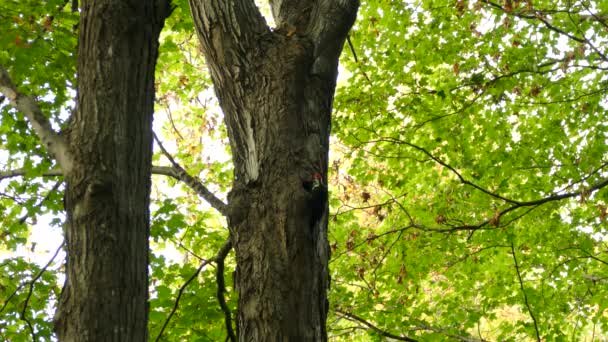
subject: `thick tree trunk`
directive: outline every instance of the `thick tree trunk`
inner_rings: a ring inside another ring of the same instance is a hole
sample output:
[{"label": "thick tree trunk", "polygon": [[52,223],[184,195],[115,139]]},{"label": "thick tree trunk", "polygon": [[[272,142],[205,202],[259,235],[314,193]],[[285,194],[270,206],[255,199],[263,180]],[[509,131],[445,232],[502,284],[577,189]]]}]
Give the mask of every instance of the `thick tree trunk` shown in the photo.
[{"label": "thick tree trunk", "polygon": [[168,1],[116,0],[83,0],[81,4],[81,12],[78,59],[77,109],[73,116],[67,137],[74,162],[73,170],[66,176],[66,188],[65,203],[67,215],[66,233],[67,249],[66,281],[55,317],[55,329],[59,341],[147,341],[149,202],[152,147],[152,122],[154,91],[154,76],[159,34],[169,10]]},{"label": "thick tree trunk", "polygon": [[[237,325],[240,341],[323,341],[327,339],[325,325],[328,307],[326,293],[329,283],[328,267],[327,214],[313,222],[315,203],[309,186],[314,173],[321,173],[326,178],[332,103],[337,73],[338,58],[348,31],[354,22],[358,5],[357,0],[271,1],[278,28],[270,31],[252,0],[190,0],[193,16],[228,128],[235,168],[235,181],[229,197],[229,226],[237,260],[236,288],[239,294]],[[327,213],[326,201],[320,208]]]}]

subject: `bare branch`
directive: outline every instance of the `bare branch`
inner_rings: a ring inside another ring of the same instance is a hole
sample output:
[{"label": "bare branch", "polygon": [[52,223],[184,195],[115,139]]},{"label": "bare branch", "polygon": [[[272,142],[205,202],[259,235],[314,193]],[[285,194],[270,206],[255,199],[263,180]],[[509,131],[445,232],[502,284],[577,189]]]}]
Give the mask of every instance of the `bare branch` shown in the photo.
[{"label": "bare branch", "polygon": [[513,257],[514,264],[516,271],[519,283],[524,299],[525,304],[530,315],[533,321],[534,326],[537,340],[539,342],[541,341],[541,338],[536,318],[530,306],[526,292],[524,288],[523,282],[516,254],[513,243],[511,243],[511,253]]},{"label": "bare branch", "polygon": [[171,319],[177,310],[182,296],[184,292],[187,287],[200,273],[204,267],[212,262],[219,263],[219,260],[223,261],[225,257],[228,253],[232,247],[232,244],[230,238],[228,238],[215,257],[211,259],[203,260],[195,272],[180,288],[173,307],[170,313],[166,319],[158,335],[154,341],[159,342],[163,334]]},{"label": "bare branch", "polygon": [[359,61],[353,44],[351,40],[350,35],[347,35],[347,41],[355,61],[358,67],[358,69],[370,85],[372,84],[371,80],[368,76],[364,69],[361,67],[361,63]]},{"label": "bare branch", "polygon": [[[397,340],[404,341],[419,341],[409,337],[404,337],[393,334],[383,330],[379,328],[370,322],[359,316],[349,312],[339,309],[333,309],[342,316],[351,321],[361,323],[374,331],[382,336]],[[484,340],[477,339],[466,336],[457,335],[450,333],[447,329],[438,328],[424,325],[422,326],[416,326],[411,330],[423,330],[436,332],[457,340],[465,342],[487,342]]]},{"label": "bare branch", "polygon": [[[29,171],[30,170],[22,169],[13,169],[15,170],[1,171],[0,172],[0,181],[4,179],[12,178],[21,176],[25,176]],[[54,169],[46,171],[40,175],[46,177],[62,176],[63,174],[62,170],[58,169]]]},{"label": "bare branch", "polygon": [[370,329],[374,331],[382,336],[401,341],[416,342],[419,341],[412,338],[401,336],[396,335],[388,332],[379,328],[370,322],[366,320],[361,317],[349,312],[341,310],[337,308],[333,310],[349,320],[358,322],[366,326]]},{"label": "bare branch", "polygon": [[28,306],[29,301],[33,292],[34,286],[37,281],[48,268],[52,263],[66,243],[64,240],[57,249],[54,254],[44,267],[35,275],[29,283],[29,290],[25,300],[23,306],[22,310],[20,314],[20,319],[26,322],[30,330],[32,337],[32,341],[37,341],[36,335],[32,324],[29,320],[26,315],[26,311]]},{"label": "bare branch", "polygon": [[457,340],[464,342],[488,342],[487,340],[483,339],[479,339],[466,336],[456,335],[451,333],[446,329],[433,327],[426,325],[420,325],[416,327],[412,330],[422,330],[435,332],[443,334],[446,336],[451,338]]},{"label": "bare branch", "polygon": [[224,276],[224,262],[226,257],[232,248],[232,244],[230,238],[222,247],[215,258],[217,264],[216,273],[217,291],[216,295],[222,311],[223,311],[225,318],[225,324],[229,340],[233,342],[237,342],[237,338],[234,332],[232,325],[232,318],[230,310],[227,304],[224,295],[225,291],[226,292]]},{"label": "bare branch", "polygon": [[6,96],[13,107],[22,112],[28,120],[39,138],[47,149],[57,160],[64,173],[68,173],[72,169],[73,163],[72,157],[69,153],[67,144],[63,137],[53,130],[47,117],[45,117],[36,101],[31,97],[20,93],[14,85],[7,71],[0,64],[0,92]]},{"label": "bare branch", "polygon": [[[162,166],[152,166],[152,174],[162,175],[172,177],[180,181],[179,176],[174,167]],[[17,169],[5,171],[0,171],[0,180],[22,176],[25,176],[30,170],[19,168],[21,169]],[[61,169],[52,169],[42,173],[41,176],[46,177],[64,176]]]},{"label": "bare branch", "polygon": [[156,135],[154,133],[154,138],[162,152],[169,160],[174,167],[170,168],[156,167],[156,171],[160,174],[168,175],[182,181],[202,197],[214,208],[219,211],[222,215],[227,216],[227,205],[204,186],[201,181],[187,173],[174,159],[171,155],[164,147]]},{"label": "bare branch", "polygon": [[436,162],[441,165],[448,169],[457,176],[461,183],[468,185],[476,189],[493,197],[509,203],[516,204],[520,204],[520,202],[515,200],[509,199],[498,194],[492,192],[477,185],[466,179],[453,167],[432,154],[424,148],[408,142],[396,139],[388,138],[384,138],[380,140],[406,145],[419,151],[423,153]]},{"label": "bare branch", "polygon": [[515,200],[507,198],[483,188],[474,183],[467,180],[453,167],[432,154],[424,148],[405,141],[393,138],[382,138],[375,141],[389,142],[406,145],[413,148],[423,153],[439,164],[445,167],[455,174],[462,183],[470,186],[490,196],[511,204],[511,206],[501,211],[493,218],[476,225],[465,225],[453,227],[445,229],[441,228],[426,228],[415,225],[417,228],[432,231],[442,231],[447,232],[461,230],[477,230],[489,224],[497,226],[500,218],[510,212],[523,207],[537,207],[543,204],[579,196],[586,196],[598,190],[608,186],[608,177],[589,187],[578,191],[553,195],[539,199],[530,201],[525,201]]}]

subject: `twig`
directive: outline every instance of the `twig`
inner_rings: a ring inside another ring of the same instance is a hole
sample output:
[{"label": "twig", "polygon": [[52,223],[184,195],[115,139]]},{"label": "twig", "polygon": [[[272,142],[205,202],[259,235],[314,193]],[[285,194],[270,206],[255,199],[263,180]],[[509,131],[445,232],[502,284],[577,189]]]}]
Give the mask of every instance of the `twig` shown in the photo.
[{"label": "twig", "polygon": [[524,299],[525,304],[530,315],[533,321],[536,335],[537,342],[541,342],[541,338],[538,326],[537,321],[528,301],[527,295],[524,288],[520,270],[515,251],[513,243],[511,243],[511,250],[514,262],[514,264],[518,278],[520,286]]},{"label": "twig", "polygon": [[166,104],[166,109],[169,120],[172,127],[174,131],[181,140],[183,141],[185,140],[177,128],[173,120],[172,116],[172,112],[170,108],[169,104]]},{"label": "twig", "polygon": [[182,181],[202,197],[214,208],[219,211],[222,215],[227,216],[228,212],[227,205],[204,186],[200,180],[188,174],[183,167],[178,164],[171,155],[164,147],[154,132],[153,132],[154,138],[162,152],[172,165],[171,171],[166,170],[170,176]]},{"label": "twig", "polygon": [[57,249],[54,254],[44,267],[36,274],[29,283],[29,290],[24,302],[22,310],[20,314],[20,319],[26,322],[30,330],[32,337],[32,341],[37,341],[36,335],[32,324],[26,316],[26,312],[28,305],[30,299],[33,292],[34,286],[37,281],[48,268],[57,256],[62,248],[63,248],[65,244],[65,239]]}]

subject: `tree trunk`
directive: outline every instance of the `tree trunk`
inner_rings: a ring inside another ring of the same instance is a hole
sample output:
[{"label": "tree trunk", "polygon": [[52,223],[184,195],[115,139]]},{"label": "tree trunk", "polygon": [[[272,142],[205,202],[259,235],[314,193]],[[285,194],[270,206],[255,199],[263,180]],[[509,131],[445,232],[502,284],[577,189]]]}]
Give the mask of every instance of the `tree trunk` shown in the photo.
[{"label": "tree trunk", "polygon": [[78,59],[77,109],[71,119],[69,130],[66,135],[74,161],[73,169],[66,176],[65,204],[67,216],[66,230],[67,250],[66,281],[55,317],[55,330],[59,341],[147,341],[149,201],[152,147],[152,121],[154,94],[154,76],[159,34],[169,10],[168,1],[114,0],[83,0],[81,10]]},{"label": "tree trunk", "polygon": [[314,173],[320,173],[326,179],[332,102],[337,74],[338,59],[348,31],[353,24],[358,6],[358,0],[270,1],[278,28],[270,31],[252,0],[190,0],[193,17],[227,125],[235,168],[235,180],[229,198],[229,226],[237,260],[236,288],[239,294],[237,325],[240,341],[323,341],[327,339],[325,324],[328,307],[326,294],[329,284],[328,264],[329,252],[327,237],[327,200],[320,206],[324,214],[320,216],[313,212],[318,207],[310,186]]}]

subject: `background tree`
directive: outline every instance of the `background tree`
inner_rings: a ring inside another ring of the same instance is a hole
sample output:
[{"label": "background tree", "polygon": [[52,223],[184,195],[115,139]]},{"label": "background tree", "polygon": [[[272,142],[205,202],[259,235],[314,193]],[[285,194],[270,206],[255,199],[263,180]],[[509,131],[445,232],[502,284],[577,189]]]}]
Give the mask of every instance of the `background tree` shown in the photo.
[{"label": "background tree", "polygon": [[[363,2],[343,58],[333,116],[329,170],[324,174],[330,187],[329,233],[331,285],[327,335],[332,340],[396,339],[401,340],[592,340],[606,334],[606,183],[606,35],[606,5],[599,1],[419,1]],[[236,286],[229,275],[236,261],[227,251],[223,203],[234,179],[227,139],[229,135],[209,87],[220,72],[234,73],[240,81],[256,76],[237,67],[206,72],[203,56],[217,50],[200,47],[186,2],[178,1],[161,37],[158,71],[156,130],[164,146],[154,158],[154,172],[165,175],[153,179],[151,211],[150,337],[168,340],[225,340],[237,303]],[[28,126],[12,112],[2,112],[2,149],[10,151],[2,181],[3,248],[20,250],[37,218],[41,223],[61,205],[60,184],[42,149],[27,131]],[[41,6],[21,11],[24,19],[0,37],[20,63],[10,64],[14,75],[28,75],[27,82],[15,81],[25,93],[57,95],[55,101],[39,97],[54,123],[67,96],[63,68],[70,67],[69,56],[61,58],[60,49],[70,45],[69,35],[73,22],[65,21],[66,35],[55,25],[51,39],[21,47],[23,33],[44,26],[46,11]],[[0,279],[6,299],[0,308],[0,332],[8,337],[28,339],[27,319],[42,336],[50,331],[47,300],[57,292],[55,262],[44,271],[24,257],[3,260],[6,273]],[[287,41],[300,42],[301,31],[284,28],[273,33]],[[202,38],[211,34],[210,44],[222,44],[203,23],[220,24],[202,19]],[[255,87],[237,100],[266,91]],[[283,171],[277,168],[260,174],[266,178]],[[231,96],[219,94],[224,110]],[[272,11],[262,12],[272,27]],[[257,45],[272,47],[274,37]],[[302,172],[304,182],[316,169]],[[55,13],[56,20],[71,13]],[[28,13],[40,13],[32,22]]]},{"label": "background tree", "polygon": [[[19,92],[12,83],[6,70],[0,67],[0,89],[10,104],[24,114],[43,145],[54,158],[65,180],[64,206],[66,213],[65,234],[66,257],[65,282],[54,318],[54,329],[60,341],[97,341],[109,339],[119,341],[145,341],[147,336],[149,207],[152,149],[152,116],[154,108],[154,74],[158,45],[158,37],[169,11],[169,1],[85,1],[81,1],[77,60],[76,105],[62,134],[55,132],[35,99]],[[44,40],[46,31],[52,31],[54,17],[47,16],[43,19],[41,36],[31,40]],[[36,331],[23,310],[21,317],[27,321],[32,340],[37,341]],[[16,73],[22,82],[27,82],[27,75]],[[26,47],[34,42],[23,40]],[[19,61],[8,58],[12,65]],[[32,17],[32,25],[40,19]]]}]

